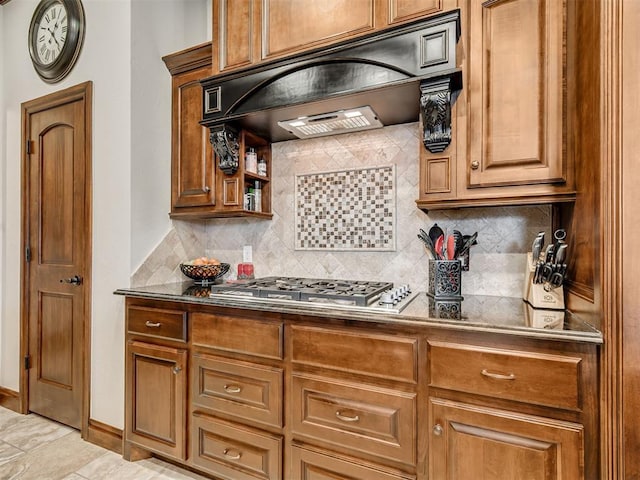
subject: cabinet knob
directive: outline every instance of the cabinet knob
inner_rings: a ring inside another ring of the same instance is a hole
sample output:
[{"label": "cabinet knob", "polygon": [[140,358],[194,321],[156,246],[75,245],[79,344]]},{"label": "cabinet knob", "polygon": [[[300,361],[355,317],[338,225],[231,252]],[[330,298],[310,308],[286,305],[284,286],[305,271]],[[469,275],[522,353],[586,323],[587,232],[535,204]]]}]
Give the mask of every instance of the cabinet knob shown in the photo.
[{"label": "cabinet knob", "polygon": [[480,165],[478,161],[472,161],[471,164],[471,168],[472,170],[476,170],[478,169]]},{"label": "cabinet knob", "polygon": [[432,430],[434,435],[439,436],[441,436],[443,432],[444,431],[442,426],[439,424],[435,424]]},{"label": "cabinet knob", "polygon": [[177,375],[182,369],[181,367],[176,365],[172,368],[172,372]]},{"label": "cabinet knob", "polygon": [[209,193],[211,189],[209,188],[211,187],[205,186],[204,188],[204,192],[207,193]]}]

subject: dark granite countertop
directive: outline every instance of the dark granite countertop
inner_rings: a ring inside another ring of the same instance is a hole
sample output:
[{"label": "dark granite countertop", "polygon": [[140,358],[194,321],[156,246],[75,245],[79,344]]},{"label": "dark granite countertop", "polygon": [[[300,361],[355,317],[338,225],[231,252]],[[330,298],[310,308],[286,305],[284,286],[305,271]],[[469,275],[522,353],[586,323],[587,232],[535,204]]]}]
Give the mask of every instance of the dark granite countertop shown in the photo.
[{"label": "dark granite countertop", "polygon": [[325,318],[336,318],[366,322],[428,326],[473,331],[483,331],[548,339],[565,340],[602,344],[602,333],[577,316],[568,311],[534,310],[520,298],[466,295],[462,304],[462,318],[458,320],[434,318],[430,316],[428,298],[424,292],[418,293],[408,306],[400,313],[377,312],[373,313],[356,312],[340,309],[334,309],[326,305],[321,307],[303,302],[290,303],[285,305],[277,304],[253,303],[244,298],[209,298],[208,288],[195,285],[190,282],[177,283],[117,289],[115,294],[131,297],[263,311],[276,312],[286,314],[307,315]]}]

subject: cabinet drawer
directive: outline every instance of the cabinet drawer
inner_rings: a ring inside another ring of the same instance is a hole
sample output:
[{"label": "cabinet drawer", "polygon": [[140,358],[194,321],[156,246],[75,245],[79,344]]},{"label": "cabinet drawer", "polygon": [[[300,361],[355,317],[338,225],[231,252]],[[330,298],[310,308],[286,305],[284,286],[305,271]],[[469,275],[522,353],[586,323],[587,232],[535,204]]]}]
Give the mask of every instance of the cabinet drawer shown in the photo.
[{"label": "cabinet drawer", "polygon": [[192,339],[194,345],[208,347],[230,352],[239,353],[274,359],[283,359],[283,354],[283,327],[282,323],[273,323],[222,315],[216,315],[197,313],[192,314]]},{"label": "cabinet drawer", "polygon": [[341,458],[337,458],[333,455],[327,455],[295,446],[291,447],[291,476],[292,480],[333,480],[338,479],[361,480],[412,480],[416,477],[399,473],[384,472],[379,466],[367,466]]},{"label": "cabinet drawer", "polygon": [[128,333],[139,335],[172,339],[182,341],[187,341],[187,315],[185,311],[136,306],[129,306],[127,309],[127,327]]},{"label": "cabinet drawer", "polygon": [[221,478],[237,480],[278,480],[282,478],[282,441],[280,437],[204,416],[194,415],[192,418],[191,461],[193,465]]},{"label": "cabinet drawer", "polygon": [[417,340],[413,338],[355,332],[355,333],[344,330],[332,330],[320,328],[293,326],[291,330],[292,353],[293,361],[298,363],[351,372],[366,374],[385,379],[415,383],[417,378],[417,353],[418,349]]},{"label": "cabinet drawer", "polygon": [[332,444],[339,448],[348,448],[354,451],[386,458],[413,466],[416,462],[416,394],[384,389],[366,385],[333,381],[324,381],[320,378],[294,375],[292,381],[292,430],[295,436],[312,441],[318,438],[321,442]]},{"label": "cabinet drawer", "polygon": [[193,357],[192,401],[195,406],[205,408],[228,415],[236,416],[253,423],[257,422],[276,427],[282,427],[282,411],[283,373],[282,369],[263,366],[196,353]]},{"label": "cabinet drawer", "polygon": [[430,380],[431,386],[542,405],[577,410],[581,407],[579,388],[581,358],[520,351],[496,349],[485,347],[445,343],[429,342]]}]

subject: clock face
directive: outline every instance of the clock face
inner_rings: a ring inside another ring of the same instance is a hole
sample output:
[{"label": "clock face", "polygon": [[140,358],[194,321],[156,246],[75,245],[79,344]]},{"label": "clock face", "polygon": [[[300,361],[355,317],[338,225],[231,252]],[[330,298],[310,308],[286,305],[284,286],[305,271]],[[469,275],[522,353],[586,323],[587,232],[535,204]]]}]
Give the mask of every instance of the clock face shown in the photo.
[{"label": "clock face", "polygon": [[81,0],[41,0],[35,10],[31,21],[28,35],[29,51],[33,66],[38,75],[46,82],[53,83],[60,81],[70,72],[77,60],[81,50],[84,37],[85,24],[84,9]]},{"label": "clock face", "polygon": [[43,12],[37,25],[36,42],[36,54],[40,62],[44,65],[48,65],[54,62],[60,56],[66,41],[68,30],[68,16],[65,7],[60,3],[54,3]]}]

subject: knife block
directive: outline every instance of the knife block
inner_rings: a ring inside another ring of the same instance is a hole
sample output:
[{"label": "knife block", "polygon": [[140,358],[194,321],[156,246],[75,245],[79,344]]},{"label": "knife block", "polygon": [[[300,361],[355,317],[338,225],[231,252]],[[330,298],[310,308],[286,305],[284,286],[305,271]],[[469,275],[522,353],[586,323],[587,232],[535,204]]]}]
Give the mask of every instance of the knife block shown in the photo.
[{"label": "knife block", "polygon": [[563,286],[547,291],[544,283],[534,283],[533,281],[536,264],[532,257],[532,252],[527,253],[527,267],[525,273],[525,281],[524,286],[523,299],[529,303],[533,308],[542,309],[564,310],[565,307]]}]

